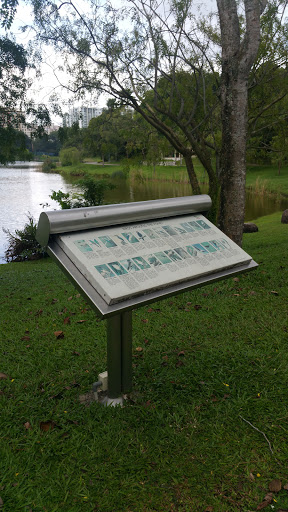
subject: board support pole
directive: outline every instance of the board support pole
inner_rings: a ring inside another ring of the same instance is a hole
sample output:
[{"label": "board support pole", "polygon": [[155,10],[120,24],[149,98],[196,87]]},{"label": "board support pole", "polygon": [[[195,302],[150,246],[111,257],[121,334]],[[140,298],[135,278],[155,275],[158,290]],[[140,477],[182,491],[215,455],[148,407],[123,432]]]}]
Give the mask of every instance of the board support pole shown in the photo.
[{"label": "board support pole", "polygon": [[126,394],[132,390],[132,310],[121,313],[121,387],[122,393]]},{"label": "board support pole", "polygon": [[132,384],[132,312],[128,311],[112,316],[107,319],[107,356],[108,378],[108,393],[107,404],[112,405],[123,404],[123,393],[131,392]]}]

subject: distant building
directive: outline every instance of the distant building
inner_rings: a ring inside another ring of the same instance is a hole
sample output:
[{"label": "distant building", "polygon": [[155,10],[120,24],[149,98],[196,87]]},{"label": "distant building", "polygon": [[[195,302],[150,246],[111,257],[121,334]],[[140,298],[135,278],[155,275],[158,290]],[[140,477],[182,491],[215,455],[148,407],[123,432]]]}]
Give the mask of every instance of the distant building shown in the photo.
[{"label": "distant building", "polygon": [[102,114],[103,110],[102,108],[94,107],[87,107],[81,106],[83,107],[74,107],[70,109],[68,113],[64,114],[63,119],[63,127],[72,127],[73,123],[78,122],[80,128],[87,128],[91,119],[97,117]]},{"label": "distant building", "polygon": [[51,125],[45,128],[45,132],[48,134],[50,134],[52,132],[58,131],[59,127],[59,125],[53,124],[51,124]]}]

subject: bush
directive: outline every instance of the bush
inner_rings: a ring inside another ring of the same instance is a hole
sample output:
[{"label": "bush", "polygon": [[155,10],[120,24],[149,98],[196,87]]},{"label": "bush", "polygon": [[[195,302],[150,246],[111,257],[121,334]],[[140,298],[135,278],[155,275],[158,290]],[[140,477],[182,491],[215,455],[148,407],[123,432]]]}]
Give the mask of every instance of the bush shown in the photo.
[{"label": "bush", "polygon": [[56,168],[56,164],[54,163],[50,157],[47,157],[44,161],[42,167],[42,171],[45,172],[50,172]]},{"label": "bush", "polygon": [[28,213],[28,224],[27,222],[22,230],[15,230],[15,234],[12,234],[9,230],[3,229],[7,236],[9,244],[8,248],[5,252],[5,260],[8,262],[20,262],[28,260],[34,260],[39,259],[46,256],[46,253],[36,240],[36,235],[37,225],[34,221],[33,217]]},{"label": "bush", "polygon": [[52,191],[50,198],[56,201],[60,205],[61,209],[68,209],[84,207],[97,206],[103,204],[104,200],[105,191],[115,188],[115,185],[105,180],[96,180],[90,177],[81,180],[76,184],[81,187],[83,193],[65,193],[60,190],[56,191]]},{"label": "bush", "polygon": [[67,166],[76,165],[80,163],[82,159],[81,157],[81,153],[79,151],[76,147],[68,147],[70,148],[63,149],[60,151],[59,156],[60,161],[62,166]]}]

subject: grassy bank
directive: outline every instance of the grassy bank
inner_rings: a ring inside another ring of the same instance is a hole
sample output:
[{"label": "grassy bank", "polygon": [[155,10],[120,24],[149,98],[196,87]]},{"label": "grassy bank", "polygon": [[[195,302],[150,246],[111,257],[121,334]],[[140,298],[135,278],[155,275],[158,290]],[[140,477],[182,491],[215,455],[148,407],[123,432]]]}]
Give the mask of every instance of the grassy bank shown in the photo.
[{"label": "grassy bank", "polygon": [[[258,194],[272,193],[288,195],[288,190],[287,169],[282,169],[279,176],[277,167],[272,165],[247,165],[246,186],[251,188]],[[168,181],[185,183],[189,183],[186,166],[156,166],[155,169],[151,166],[134,166],[132,165],[130,169],[130,177],[142,180]],[[94,165],[90,163],[86,163],[68,167],[59,168],[59,172],[72,178],[76,178],[86,175],[102,178],[102,177],[113,178],[119,173],[123,173],[123,168],[121,164],[116,164]],[[208,182],[207,174],[199,160],[195,157],[194,162],[195,170],[200,183],[207,186]]]},{"label": "grassy bank", "polygon": [[288,492],[283,487],[287,482],[288,447],[287,443],[288,421],[287,398],[288,377],[287,268],[287,246],[288,226],[280,223],[279,214],[257,220],[260,232],[244,236],[244,247],[260,265],[256,271],[141,308],[133,312],[133,368],[134,390],[124,408],[105,408],[95,403],[83,403],[83,397],[91,388],[91,384],[106,367],[106,343],[105,322],[99,321],[51,260],[0,265],[1,339],[1,372],[7,376],[0,379],[0,442],[1,460],[0,493],[4,512],[136,512],[169,511],[202,512],[255,511],[269,491],[269,484],[278,477],[282,483],[282,489],[270,498],[275,511],[288,508]]},{"label": "grassy bank", "polygon": [[[159,165],[154,167],[150,166],[131,164],[129,171],[129,175],[133,178],[147,180],[171,181],[188,183],[189,181],[185,165],[166,165],[168,166]],[[127,168],[120,163],[111,164],[105,163],[105,165],[97,164],[98,165],[86,162],[75,166],[59,167],[58,170],[62,174],[73,178],[76,177],[86,175],[102,178],[103,177],[112,178],[119,173],[123,173]],[[207,181],[205,172],[203,167],[196,158],[194,162],[196,173],[200,182]]]},{"label": "grassy bank", "polygon": [[259,194],[264,193],[275,193],[288,195],[288,187],[287,172],[287,168],[283,168],[278,175],[278,167],[271,165],[258,165],[256,166],[248,166],[247,168],[246,183],[247,187],[250,187],[255,190],[255,192]]}]

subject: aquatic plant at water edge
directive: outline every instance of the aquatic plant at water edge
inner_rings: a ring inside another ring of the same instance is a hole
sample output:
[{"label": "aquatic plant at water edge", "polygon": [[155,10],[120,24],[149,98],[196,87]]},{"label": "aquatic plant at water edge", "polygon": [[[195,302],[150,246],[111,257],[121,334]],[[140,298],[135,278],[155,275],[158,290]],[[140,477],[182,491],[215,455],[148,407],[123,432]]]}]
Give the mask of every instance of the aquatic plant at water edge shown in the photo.
[{"label": "aquatic plant at water edge", "polygon": [[65,193],[60,190],[56,191],[52,191],[52,193],[49,197],[60,205],[61,209],[68,209],[84,207],[96,206],[100,205],[104,203],[104,199],[105,191],[115,188],[115,185],[105,180],[96,180],[92,178],[88,177],[83,179],[78,182],[78,186],[80,186],[83,192],[69,192]]}]

